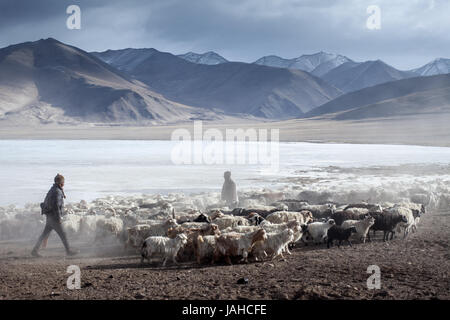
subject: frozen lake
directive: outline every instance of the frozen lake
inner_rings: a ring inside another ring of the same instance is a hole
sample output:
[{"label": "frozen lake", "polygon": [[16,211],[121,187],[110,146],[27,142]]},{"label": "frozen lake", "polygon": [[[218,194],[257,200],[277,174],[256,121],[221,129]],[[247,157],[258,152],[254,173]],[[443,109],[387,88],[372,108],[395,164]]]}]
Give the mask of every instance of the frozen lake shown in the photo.
[{"label": "frozen lake", "polygon": [[53,178],[58,172],[66,176],[66,187],[67,201],[91,200],[95,198],[113,194],[134,194],[176,191],[191,192],[210,190],[220,190],[223,180],[223,171],[232,170],[232,176],[240,188],[264,186],[270,188],[285,182],[287,177],[303,175],[318,176],[334,167],[343,168],[360,168],[378,166],[394,166],[410,164],[450,164],[450,148],[390,145],[288,143],[279,143],[279,170],[275,172],[267,171],[268,166],[260,164],[242,164],[238,165],[216,164],[174,164],[171,157],[172,151],[178,143],[173,141],[69,140],[0,140],[0,206],[12,204],[21,205],[31,202],[41,202],[52,183]]}]

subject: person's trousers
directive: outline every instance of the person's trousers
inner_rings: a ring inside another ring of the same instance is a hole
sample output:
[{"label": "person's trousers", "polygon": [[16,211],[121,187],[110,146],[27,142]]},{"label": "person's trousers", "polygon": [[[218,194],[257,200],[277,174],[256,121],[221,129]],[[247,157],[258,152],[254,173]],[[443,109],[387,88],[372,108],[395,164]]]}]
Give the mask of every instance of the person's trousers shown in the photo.
[{"label": "person's trousers", "polygon": [[42,242],[49,237],[50,233],[54,229],[59,236],[66,250],[66,252],[69,251],[69,246],[66,235],[62,227],[60,220],[47,215],[46,224],[43,232],[39,238],[34,248],[33,249],[34,252],[37,252],[41,246]]}]

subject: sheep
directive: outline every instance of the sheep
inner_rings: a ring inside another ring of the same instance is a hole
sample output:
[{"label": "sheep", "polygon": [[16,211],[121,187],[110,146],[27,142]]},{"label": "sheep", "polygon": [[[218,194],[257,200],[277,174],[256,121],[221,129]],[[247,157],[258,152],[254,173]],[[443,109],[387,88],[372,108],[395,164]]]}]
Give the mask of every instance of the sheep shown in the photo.
[{"label": "sheep", "polygon": [[228,233],[232,232],[243,233],[252,232],[261,229],[261,227],[259,226],[236,226],[234,227],[228,227],[222,230],[222,233]]},{"label": "sheep", "polygon": [[308,202],[301,200],[291,199],[287,199],[289,200],[282,200],[278,202],[272,204],[272,206],[278,207],[282,205],[287,206],[287,209],[281,211],[299,211],[303,210],[304,207],[308,205]]},{"label": "sheep", "polygon": [[264,218],[257,213],[253,212],[246,217],[252,225],[258,225],[265,220]]},{"label": "sheep", "polygon": [[288,244],[294,241],[294,230],[290,229],[286,229],[279,232],[272,232],[266,234],[267,238],[265,241],[256,243],[252,249],[252,253],[256,258],[257,260],[260,259],[262,260],[264,256],[270,256],[272,260],[280,256],[284,258],[282,254],[285,250],[289,255]]},{"label": "sheep", "polygon": [[361,240],[365,243],[367,235],[368,232],[371,226],[375,223],[375,219],[371,216],[369,216],[362,220],[347,220],[343,222],[341,226],[345,229],[346,229],[352,226],[355,226],[357,233],[357,234]]},{"label": "sheep", "polygon": [[400,202],[402,203],[395,204],[394,207],[404,207],[409,209],[413,212],[415,212],[421,214],[425,214],[426,212],[425,205],[421,204],[414,203],[410,202]]},{"label": "sheep", "polygon": [[166,236],[169,229],[173,228],[178,226],[177,222],[173,219],[169,219],[165,221],[160,221],[149,223],[145,223],[150,226],[149,236]]},{"label": "sheep", "polygon": [[209,217],[206,215],[202,213],[196,217],[193,221],[194,222],[205,222],[210,223],[211,221],[210,217]]},{"label": "sheep", "polygon": [[387,209],[388,212],[396,213],[405,216],[407,221],[398,223],[396,227],[396,232],[400,233],[403,228],[404,232],[404,237],[405,239],[414,226],[416,217],[420,217],[420,212],[417,210],[412,210],[406,207],[402,207],[397,205],[392,208]]},{"label": "sheep", "polygon": [[225,215],[221,210],[215,209],[213,210],[212,210],[208,213],[206,214],[209,216],[210,220],[213,220],[217,218],[224,217]]},{"label": "sheep", "polygon": [[68,214],[63,217],[63,219],[62,224],[63,228],[68,235],[71,236],[79,235],[81,224],[82,216],[81,216],[74,214]]},{"label": "sheep", "polygon": [[369,213],[369,209],[365,208],[352,207],[350,208],[344,208],[344,210],[343,211],[351,213],[357,215],[367,215]]},{"label": "sheep", "polygon": [[237,216],[229,216],[227,215],[222,217],[211,220],[213,221],[211,222],[218,225],[220,230],[222,230],[228,227],[232,227],[241,225],[244,226],[250,225],[250,223],[246,218]]},{"label": "sheep", "polygon": [[[381,205],[377,204],[362,203],[359,203],[355,204],[351,204],[345,207],[344,211],[346,211],[350,209],[365,209],[369,212],[381,212],[382,210],[382,209]],[[368,213],[364,211],[366,210],[361,210],[360,213]]]},{"label": "sheep", "polygon": [[265,218],[269,215],[275,212],[280,211],[281,211],[280,208],[271,206],[254,206],[250,208],[236,208],[231,211],[223,211],[227,214],[235,216],[247,216],[251,213],[256,213]]},{"label": "sheep", "polygon": [[[197,210],[191,210],[190,212],[186,213],[178,214],[176,215],[176,219],[177,223],[181,224],[187,222],[205,222],[209,221],[207,216],[198,212]],[[197,220],[201,217],[199,216],[203,216],[205,217],[204,220],[201,221]]]},{"label": "sheep", "polygon": [[265,241],[267,237],[266,231],[262,229],[256,231],[243,234],[235,233],[231,233],[223,234],[217,237],[216,241],[217,245],[216,244],[215,259],[221,256],[225,257],[226,262],[231,265],[231,257],[241,256],[241,262],[247,262],[249,254],[256,243]]},{"label": "sheep", "polygon": [[116,216],[117,214],[115,209],[109,206],[107,206],[101,205],[103,206],[95,207],[91,207],[87,212],[87,214],[92,215],[103,216],[107,217],[107,218]]},{"label": "sheep", "polygon": [[150,236],[143,242],[141,250],[141,263],[143,263],[145,258],[150,264],[150,258],[156,255],[160,255],[163,257],[163,261],[162,266],[164,267],[169,257],[173,263],[177,264],[179,263],[175,260],[179,250],[187,243],[187,236],[184,234],[179,234],[173,239],[167,237],[157,236]]},{"label": "sheep", "polygon": [[158,212],[152,215],[151,216],[152,219],[168,219],[170,218],[175,219],[175,212],[173,207],[170,203],[166,202],[165,202],[160,206],[160,210],[156,211]]},{"label": "sheep", "polygon": [[181,226],[174,228],[169,229],[168,234],[167,232],[169,238],[175,238],[178,234],[183,233],[187,235],[187,242],[185,246],[179,251],[178,256],[181,260],[190,260],[195,254],[195,240],[199,235],[203,236],[210,235],[220,235],[221,232],[216,224],[207,224],[201,228],[195,228],[187,229]]},{"label": "sheep", "polygon": [[137,214],[133,213],[135,212],[125,211],[123,215],[121,217],[124,223],[124,229],[131,227],[138,224],[138,219],[139,221]]},{"label": "sheep", "polygon": [[203,222],[186,222],[182,224],[180,224],[183,228],[190,229],[202,228],[206,227],[209,223]]},{"label": "sheep", "polygon": [[22,225],[21,221],[15,218],[11,218],[13,219],[4,220],[0,222],[0,240],[5,240],[12,239],[20,237],[21,233],[21,229]]},{"label": "sheep", "polygon": [[[391,241],[395,232],[394,231],[398,223],[403,222],[408,222],[407,217],[397,212],[392,212],[384,210],[382,213],[377,212],[373,212],[369,214],[375,219],[375,223],[371,226],[370,230],[377,231],[379,230],[384,232],[383,241],[387,241],[389,233],[391,233]],[[370,233],[368,232],[367,236],[370,242]]]},{"label": "sheep", "polygon": [[86,215],[81,218],[80,225],[80,234],[91,239],[95,237],[96,233],[97,224],[97,220],[106,218],[103,216],[90,215]]},{"label": "sheep", "polygon": [[302,224],[306,224],[314,219],[311,212],[306,210],[304,210],[299,212],[284,211],[280,211],[273,213],[266,217],[266,220],[272,223],[283,223],[294,220],[299,222]]},{"label": "sheep", "polygon": [[207,258],[211,259],[211,264],[215,263],[214,262],[214,255],[216,248],[216,236],[211,235],[201,236],[203,235],[198,235],[194,242],[195,244],[195,253],[197,264],[201,264],[201,262]]},{"label": "sheep", "polygon": [[122,235],[123,229],[123,221],[119,218],[113,217],[105,218],[99,219],[96,222],[96,234],[95,241],[100,240],[105,238],[109,236],[113,236],[117,238]]},{"label": "sheep", "polygon": [[315,222],[308,224],[306,228],[304,230],[303,238],[305,238],[305,240],[312,240],[315,244],[323,243],[327,235],[327,233],[328,229],[335,225],[335,221],[332,219],[330,219],[326,222]]},{"label": "sheep", "polygon": [[294,230],[294,238],[292,242],[292,243],[296,243],[297,241],[301,240],[303,234],[302,230],[306,227],[306,224],[302,224],[297,221],[293,220],[286,223],[277,224],[273,224],[267,221],[265,221],[259,226],[266,230],[266,232],[279,232],[288,228]]},{"label": "sheep", "polygon": [[335,212],[336,208],[337,207],[333,204],[329,204],[315,205],[306,204],[302,206],[301,205],[301,210],[307,210],[311,212],[314,218],[328,218]]},{"label": "sheep", "polygon": [[151,226],[147,224],[138,224],[132,227],[128,228],[127,229],[127,235],[128,237],[126,242],[126,246],[132,246],[130,247],[140,248],[147,237],[148,238],[150,235]]},{"label": "sheep", "polygon": [[328,229],[327,234],[327,248],[330,248],[330,245],[333,245],[333,240],[338,240],[338,247],[340,247],[340,245],[344,240],[348,242],[351,248],[353,246],[352,245],[349,239],[352,234],[352,233],[356,233],[357,231],[355,226],[350,226],[349,228],[345,228],[341,226],[335,225],[332,226],[332,227]]},{"label": "sheep", "polygon": [[390,208],[395,206],[395,204],[391,202],[383,202],[383,204],[382,202],[380,206],[382,207],[381,213],[384,209]]},{"label": "sheep", "polygon": [[335,221],[336,225],[342,225],[342,223],[346,220],[360,220],[364,219],[367,215],[368,213],[363,214],[361,213],[355,213],[351,211],[337,211],[331,215],[331,219],[333,219]]}]

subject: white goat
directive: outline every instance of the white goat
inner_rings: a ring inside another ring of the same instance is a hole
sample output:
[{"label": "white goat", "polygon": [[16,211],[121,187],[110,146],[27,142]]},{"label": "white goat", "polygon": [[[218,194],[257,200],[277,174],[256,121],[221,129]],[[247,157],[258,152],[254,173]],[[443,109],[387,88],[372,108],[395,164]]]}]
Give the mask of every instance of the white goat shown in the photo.
[{"label": "white goat", "polygon": [[261,229],[256,231],[243,234],[237,233],[229,233],[223,234],[217,237],[217,242],[216,251],[217,255],[224,256],[228,264],[231,264],[231,257],[241,256],[242,257],[241,261],[247,262],[247,259],[249,254],[256,243],[267,240],[267,236],[265,230]]},{"label": "white goat", "polygon": [[327,235],[328,229],[335,225],[335,221],[332,219],[327,220],[329,221],[323,222],[315,222],[308,224],[306,228],[306,232],[303,235],[303,239],[304,237],[307,241],[310,240],[317,244],[319,243],[323,243]]},{"label": "white goat", "polygon": [[114,217],[110,217],[108,218],[104,217],[102,218],[97,220],[96,225],[96,240],[103,239],[109,236],[112,236],[117,238],[122,235],[123,229],[123,223],[122,219]]},{"label": "white goat", "polygon": [[271,223],[266,220],[261,223],[260,226],[261,227],[269,233],[272,232],[280,232],[288,228],[293,230],[294,232],[294,238],[292,242],[294,243],[298,241],[302,238],[303,233],[302,230],[302,226],[307,226],[299,222],[294,220],[289,222],[284,223],[276,224]]},{"label": "white goat", "polygon": [[187,242],[187,236],[184,234],[179,234],[173,239],[167,237],[155,236],[148,237],[144,242],[141,249],[141,263],[143,263],[145,258],[149,262],[152,257],[157,256],[162,256],[163,260],[162,266],[165,266],[167,261],[170,258],[177,265],[176,257],[179,251]]},{"label": "white goat", "polygon": [[370,216],[362,220],[347,220],[343,222],[341,226],[345,229],[346,229],[352,226],[355,226],[356,230],[356,235],[365,243],[366,238],[369,230],[371,226],[375,223],[375,219]]},{"label": "white goat", "polygon": [[275,212],[267,216],[266,220],[272,223],[276,224],[285,223],[293,220],[297,221],[302,224],[305,224],[311,221],[312,221],[313,217],[310,211],[305,210],[303,211],[298,212],[292,211],[281,211]]},{"label": "white goat", "polygon": [[257,260],[259,259],[263,259],[264,256],[270,256],[272,260],[280,256],[284,258],[282,254],[285,250],[289,255],[288,244],[294,240],[294,231],[291,229],[286,229],[279,232],[275,232],[267,233],[267,238],[265,241],[257,243],[253,248],[252,252],[255,256]]},{"label": "white goat", "polygon": [[149,223],[145,223],[148,224],[150,228],[149,231],[149,236],[167,236],[167,233],[170,228],[174,228],[178,226],[177,222],[173,219],[169,219],[165,221],[158,221]]},{"label": "white goat", "polygon": [[128,245],[136,248],[140,248],[145,240],[145,239],[149,237],[151,228],[150,225],[146,224],[139,224],[134,226],[127,229],[127,240],[126,245]]},{"label": "white goat", "polygon": [[250,222],[244,217],[237,216],[225,215],[225,216],[212,220],[212,223],[217,224],[220,230],[222,230],[229,227],[242,226],[246,226],[250,225]]},{"label": "white goat", "polygon": [[233,227],[228,227],[222,230],[222,233],[228,233],[232,232],[243,233],[253,232],[258,230],[262,228],[259,226],[235,226]]},{"label": "white goat", "polygon": [[74,214],[66,214],[63,218],[62,224],[63,228],[68,235],[70,236],[74,236],[79,235],[81,224],[82,216]]}]

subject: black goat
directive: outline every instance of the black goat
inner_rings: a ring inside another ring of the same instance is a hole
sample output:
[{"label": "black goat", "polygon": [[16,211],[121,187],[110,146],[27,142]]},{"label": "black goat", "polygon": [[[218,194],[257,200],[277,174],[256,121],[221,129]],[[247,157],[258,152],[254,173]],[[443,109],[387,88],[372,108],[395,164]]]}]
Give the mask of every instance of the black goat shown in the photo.
[{"label": "black goat", "polygon": [[334,240],[338,240],[338,247],[340,247],[340,245],[344,240],[348,242],[351,248],[353,246],[352,245],[349,239],[352,234],[352,233],[356,233],[357,231],[355,226],[350,227],[345,229],[341,226],[333,225],[327,232],[327,248],[330,248],[330,244],[332,246]]},{"label": "black goat", "polygon": [[383,241],[387,241],[390,233],[391,235],[390,240],[392,240],[394,235],[395,231],[394,231],[398,223],[403,222],[407,222],[407,218],[404,216],[394,212],[384,211],[382,213],[378,212],[373,212],[369,214],[374,217],[375,221],[374,225],[371,226],[368,233],[368,240],[371,241],[370,236],[370,230],[373,230],[374,235],[376,231],[383,231],[384,233],[383,237]]}]

